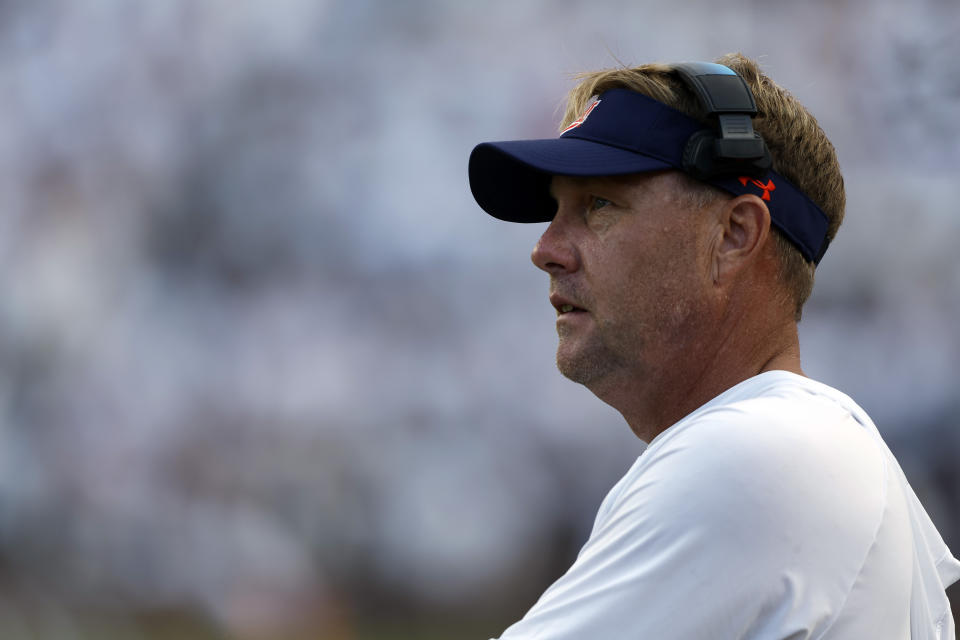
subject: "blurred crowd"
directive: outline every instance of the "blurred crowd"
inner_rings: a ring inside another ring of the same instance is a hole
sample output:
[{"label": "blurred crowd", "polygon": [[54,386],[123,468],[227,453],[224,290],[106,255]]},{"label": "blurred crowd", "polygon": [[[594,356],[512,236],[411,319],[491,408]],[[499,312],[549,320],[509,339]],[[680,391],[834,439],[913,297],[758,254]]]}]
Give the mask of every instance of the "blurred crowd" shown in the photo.
[{"label": "blurred crowd", "polygon": [[330,0],[230,0],[0,2],[0,470],[0,638],[74,638],[90,611],[112,621],[115,637],[143,637],[155,611],[195,616],[209,637],[277,637],[293,626],[330,639],[359,637],[364,625],[425,618],[466,619],[488,635],[522,611],[575,554],[603,494],[643,449],[616,414],[554,371],[553,318],[544,281],[527,260],[539,228],[502,224],[481,214],[466,183],[466,155],[481,140],[552,136],[573,71],[655,60],[708,59],[736,49],[759,58],[767,71],[809,106],[838,147],[848,186],[848,220],[823,264],[800,330],[806,373],[847,391],[871,413],[948,542],[960,550],[960,264],[957,172],[960,167],[960,9],[952,2],[787,2],[599,3]]}]

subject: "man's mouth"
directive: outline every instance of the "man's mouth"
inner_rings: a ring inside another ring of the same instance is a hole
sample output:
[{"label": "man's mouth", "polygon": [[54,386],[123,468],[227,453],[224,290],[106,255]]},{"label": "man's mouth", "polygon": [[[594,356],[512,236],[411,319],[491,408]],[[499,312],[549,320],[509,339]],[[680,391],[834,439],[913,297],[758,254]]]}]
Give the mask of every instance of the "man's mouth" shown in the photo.
[{"label": "man's mouth", "polygon": [[554,293],[550,297],[550,301],[559,315],[581,312],[585,312],[587,310],[574,304],[577,301],[569,299],[564,296]]},{"label": "man's mouth", "polygon": [[555,305],[555,307],[559,315],[562,315],[580,312],[585,312],[586,310],[571,303],[564,302],[559,304]]}]

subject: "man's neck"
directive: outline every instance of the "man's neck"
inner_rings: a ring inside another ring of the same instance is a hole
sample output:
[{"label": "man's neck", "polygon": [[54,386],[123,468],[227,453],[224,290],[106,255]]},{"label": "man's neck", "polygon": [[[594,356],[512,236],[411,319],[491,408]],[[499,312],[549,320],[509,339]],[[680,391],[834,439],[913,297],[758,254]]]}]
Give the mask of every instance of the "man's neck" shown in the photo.
[{"label": "man's neck", "polygon": [[634,376],[627,376],[590,389],[600,398],[621,412],[633,432],[642,440],[649,442],[660,433],[696,409],[735,385],[766,371],[782,370],[804,375],[800,361],[799,342],[796,323],[789,321],[763,331],[756,328],[751,331],[741,325],[738,329],[724,332],[721,340],[687,350],[670,363],[669,370],[640,372]]}]

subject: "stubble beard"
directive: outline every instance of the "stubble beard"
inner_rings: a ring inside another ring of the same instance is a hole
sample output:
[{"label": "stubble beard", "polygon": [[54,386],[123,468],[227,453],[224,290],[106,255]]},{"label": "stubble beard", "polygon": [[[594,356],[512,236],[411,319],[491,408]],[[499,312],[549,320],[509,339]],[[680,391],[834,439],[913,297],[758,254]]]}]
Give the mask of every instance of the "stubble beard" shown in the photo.
[{"label": "stubble beard", "polygon": [[[559,325],[558,333],[557,366],[562,375],[589,388],[600,386],[604,381],[612,378],[629,367],[630,361],[627,354],[638,352],[638,339],[624,339],[628,334],[618,331],[613,327],[598,326],[587,336],[579,337],[583,344],[574,344],[578,339],[573,330]],[[611,339],[618,334],[621,339],[615,340]]]},{"label": "stubble beard", "polygon": [[668,372],[662,369],[672,360],[669,354],[678,353],[689,346],[689,339],[703,328],[699,326],[700,313],[693,301],[677,296],[663,296],[653,304],[648,317],[641,319],[635,305],[625,305],[605,320],[595,319],[596,324],[584,335],[580,335],[583,329],[558,325],[557,365],[560,372],[570,380],[582,384],[598,395],[627,381],[643,385],[653,383]]}]

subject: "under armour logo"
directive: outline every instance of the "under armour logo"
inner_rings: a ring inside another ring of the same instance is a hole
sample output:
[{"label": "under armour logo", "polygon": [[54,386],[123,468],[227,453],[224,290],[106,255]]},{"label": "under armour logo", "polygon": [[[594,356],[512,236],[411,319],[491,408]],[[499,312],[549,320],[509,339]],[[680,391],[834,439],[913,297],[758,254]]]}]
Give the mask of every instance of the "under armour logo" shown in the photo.
[{"label": "under armour logo", "polygon": [[766,184],[756,179],[752,179],[748,177],[742,176],[738,178],[742,185],[746,186],[749,181],[755,186],[759,188],[763,191],[761,199],[767,201],[771,200],[770,192],[776,189],[776,187],[772,180],[768,180]]},{"label": "under armour logo", "polygon": [[562,131],[560,135],[562,135],[575,128],[583,124],[586,119],[593,110],[601,101],[600,99],[597,99],[586,108],[583,114],[566,128]]}]

